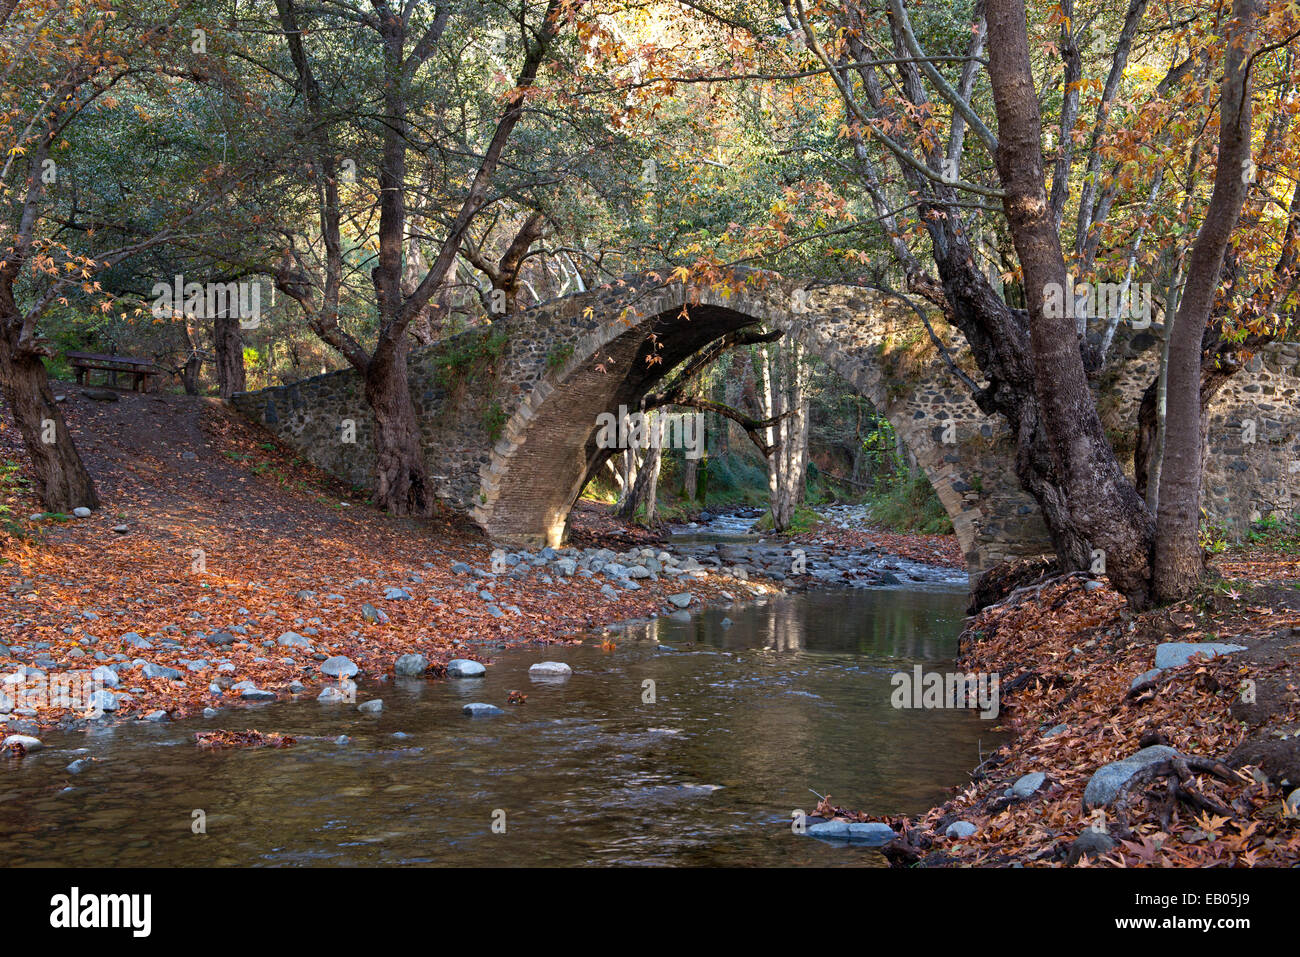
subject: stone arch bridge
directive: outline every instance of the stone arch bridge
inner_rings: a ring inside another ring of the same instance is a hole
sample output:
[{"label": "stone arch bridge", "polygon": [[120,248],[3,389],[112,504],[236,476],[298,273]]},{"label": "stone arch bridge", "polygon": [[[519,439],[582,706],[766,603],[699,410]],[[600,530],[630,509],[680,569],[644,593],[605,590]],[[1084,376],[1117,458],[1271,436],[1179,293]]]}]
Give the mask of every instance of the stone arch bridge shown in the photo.
[{"label": "stone arch bridge", "polygon": [[[952,520],[972,576],[1008,557],[1042,554],[1048,541],[1036,504],[1020,489],[1013,472],[1014,446],[1003,421],[983,415],[932,345],[916,313],[895,298],[865,287],[773,281],[755,272],[740,291],[659,281],[650,274],[548,302],[412,353],[409,363],[411,389],[421,426],[428,469],[440,497],[475,521],[494,540],[533,546],[563,542],[570,511],[587,482],[613,453],[596,442],[601,414],[632,408],[672,369],[726,333],[764,324],[800,341],[888,418],[928,477]],[[1300,438],[1297,433],[1300,344],[1275,344],[1224,390],[1213,411],[1206,511],[1226,524],[1241,526],[1258,513],[1300,507]],[[375,478],[371,426],[358,374],[347,368],[288,385],[235,395],[233,405],[326,470],[357,486],[371,487]],[[1104,419],[1116,435],[1132,424],[1137,398],[1156,370],[1153,335],[1140,333],[1123,339],[1099,388]],[[952,354],[969,372],[975,370],[957,333]],[[1243,419],[1254,418],[1253,442],[1244,442]],[[653,350],[662,361],[646,362]]]}]

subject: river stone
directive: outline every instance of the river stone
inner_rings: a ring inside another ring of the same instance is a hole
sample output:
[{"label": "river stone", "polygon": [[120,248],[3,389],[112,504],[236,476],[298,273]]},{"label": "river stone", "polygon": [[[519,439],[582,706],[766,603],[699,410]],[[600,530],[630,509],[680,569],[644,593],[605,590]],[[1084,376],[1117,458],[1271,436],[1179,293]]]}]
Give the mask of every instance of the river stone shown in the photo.
[{"label": "river stone", "polygon": [[143,668],[143,672],[146,677],[153,678],[161,678],[171,680],[182,678],[182,673],[176,669],[151,663],[146,663]]},{"label": "river stone", "polygon": [[572,669],[567,663],[552,661],[544,661],[532,665],[529,669],[530,676],[545,677],[552,677],[567,676],[572,674]]},{"label": "river stone", "polygon": [[395,674],[401,676],[422,676],[427,669],[429,662],[424,655],[416,653],[401,655],[395,662],[394,666]]},{"label": "river stone", "polygon": [[1054,726],[1048,730],[1043,734],[1043,738],[1046,739],[1054,737],[1068,730],[1068,725],[1063,723]]},{"label": "river stone", "polygon": [[960,820],[949,825],[945,831],[945,837],[951,840],[963,840],[972,836],[976,833],[977,829],[976,825],[968,821]]},{"label": "river stone", "polygon": [[321,666],[321,671],[326,675],[332,677],[341,677],[350,678],[359,672],[358,666],[346,656],[334,656],[326,660]]},{"label": "river stone", "polygon": [[21,745],[26,751],[30,753],[44,749],[44,744],[38,738],[21,734],[11,734],[4,739],[0,744],[0,748],[9,748],[15,745]]},{"label": "river stone", "polygon": [[1094,772],[1085,789],[1083,800],[1085,810],[1107,806],[1115,799],[1122,785],[1131,777],[1144,767],[1180,756],[1179,751],[1164,745],[1153,745],[1137,752],[1128,758],[1105,765]]},{"label": "river stone", "polygon": [[78,518],[87,518],[91,517],[92,513],[91,509],[84,507],[78,507],[73,509],[73,515]]},{"label": "river stone", "polygon": [[1234,644],[1214,642],[1199,643],[1179,642],[1168,642],[1157,645],[1155,659],[1155,668],[1160,669],[1178,667],[1187,663],[1194,654],[1201,653],[1211,657],[1246,650],[1245,646]]},{"label": "river stone", "polygon": [[113,692],[106,689],[101,689],[93,692],[90,696],[88,703],[89,708],[104,711],[113,711],[117,709],[118,705],[117,699]]},{"label": "river stone", "polygon": [[806,832],[808,836],[826,839],[842,840],[882,845],[894,839],[897,835],[889,825],[879,822],[853,822],[833,820],[808,825]]},{"label": "river stone", "polygon": [[577,564],[573,559],[567,558],[561,558],[554,563],[554,567],[558,570],[566,577],[572,577],[576,572],[577,568]]},{"label": "river stone", "polygon": [[267,690],[253,687],[244,689],[241,693],[242,700],[259,701],[264,701],[275,700],[277,696],[274,692]]},{"label": "river stone", "polygon": [[686,592],[669,595],[667,600],[676,607],[683,609],[690,605],[692,598],[692,594]]},{"label": "river stone", "polygon": [[357,708],[358,711],[364,713],[380,713],[383,709],[383,704],[382,699],[373,699],[360,704]]},{"label": "river stone", "polygon": [[1130,691],[1147,681],[1153,679],[1161,673],[1162,668],[1154,668],[1146,671],[1134,678],[1130,686]]},{"label": "river stone", "polygon": [[209,707],[205,707],[203,711],[203,717],[209,719],[213,718],[218,716],[219,712],[217,709]]},{"label": "river stone", "polygon": [[236,635],[227,630],[219,630],[208,635],[205,640],[210,644],[220,646],[228,645],[232,644],[238,640]]},{"label": "river stone", "polygon": [[462,678],[482,677],[485,673],[485,666],[479,662],[467,659],[452,659],[447,666],[447,677]]},{"label": "river stone", "polygon": [[492,716],[503,714],[503,710],[490,704],[482,703],[467,703],[462,709],[463,713],[473,717]]},{"label": "river stone", "polygon": [[1286,798],[1285,803],[1285,807],[1288,814],[1293,817],[1300,816],[1300,787],[1291,792]]},{"label": "river stone", "polygon": [[165,722],[169,720],[167,712],[160,709],[148,712],[143,716],[143,720],[154,722]]},{"label": "river stone", "polygon": [[322,690],[317,699],[321,703],[341,703],[346,701],[347,696],[343,690],[336,686],[328,686]]},{"label": "river stone", "polygon": [[119,677],[116,671],[109,667],[100,665],[91,671],[91,680],[108,688],[116,688],[119,683]]},{"label": "river stone", "polygon": [[1031,772],[1020,777],[1012,786],[1011,791],[1013,796],[1021,799],[1025,799],[1031,796],[1042,786],[1046,779],[1046,774],[1042,772]]},{"label": "river stone", "polygon": [[119,641],[130,647],[141,649],[152,649],[152,643],[141,637],[138,633],[132,632],[127,632],[120,636]]},{"label": "river stone", "polygon": [[404,589],[399,587],[390,587],[385,590],[384,597],[387,600],[409,600],[411,597],[410,593]]},{"label": "river stone", "polygon": [[310,647],[310,640],[301,635],[292,631],[287,631],[279,636],[276,643],[281,646],[292,647]]},{"label": "river stone", "polygon": [[74,774],[78,774],[89,768],[94,759],[80,758],[70,763],[65,769],[69,773]]},{"label": "river stone", "polygon": [[1094,830],[1090,828],[1081,833],[1071,844],[1067,858],[1067,864],[1074,865],[1084,857],[1097,857],[1110,852],[1116,845],[1115,840],[1102,831]]}]

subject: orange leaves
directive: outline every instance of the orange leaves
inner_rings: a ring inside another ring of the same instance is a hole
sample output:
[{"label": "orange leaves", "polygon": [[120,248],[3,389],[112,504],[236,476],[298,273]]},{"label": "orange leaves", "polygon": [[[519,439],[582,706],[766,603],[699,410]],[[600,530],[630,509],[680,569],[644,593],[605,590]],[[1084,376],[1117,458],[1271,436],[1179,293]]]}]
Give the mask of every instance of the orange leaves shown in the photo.
[{"label": "orange leaves", "polygon": [[213,750],[262,747],[283,748],[296,744],[296,739],[290,736],[277,733],[265,733],[250,729],[243,731],[234,731],[220,730],[195,733],[196,742],[199,747]]}]

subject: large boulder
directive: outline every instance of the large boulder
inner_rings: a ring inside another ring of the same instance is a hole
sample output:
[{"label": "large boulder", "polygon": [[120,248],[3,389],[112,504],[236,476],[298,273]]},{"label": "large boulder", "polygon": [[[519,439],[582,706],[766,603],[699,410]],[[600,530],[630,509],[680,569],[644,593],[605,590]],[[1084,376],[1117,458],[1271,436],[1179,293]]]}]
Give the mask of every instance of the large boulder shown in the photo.
[{"label": "large boulder", "polygon": [[1234,644],[1214,642],[1195,643],[1183,642],[1168,642],[1157,645],[1155,659],[1155,668],[1162,669],[1178,667],[1188,663],[1193,656],[1199,653],[1211,657],[1246,650],[1245,646]]},{"label": "large boulder", "polygon": [[831,820],[808,825],[806,832],[807,836],[825,839],[850,841],[878,845],[882,845],[894,839],[897,835],[889,825],[879,822],[852,822],[836,820]]},{"label": "large boulder", "polygon": [[1136,773],[1147,767],[1182,755],[1176,749],[1163,745],[1154,745],[1143,749],[1128,758],[1105,765],[1094,772],[1085,789],[1083,800],[1085,810],[1108,806],[1116,799],[1122,786]]}]

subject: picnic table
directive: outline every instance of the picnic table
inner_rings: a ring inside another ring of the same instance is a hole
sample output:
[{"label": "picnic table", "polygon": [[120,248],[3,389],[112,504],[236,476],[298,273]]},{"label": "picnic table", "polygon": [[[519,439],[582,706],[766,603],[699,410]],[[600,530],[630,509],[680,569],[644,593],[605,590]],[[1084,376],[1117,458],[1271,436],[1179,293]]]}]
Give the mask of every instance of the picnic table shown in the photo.
[{"label": "picnic table", "polygon": [[74,371],[77,383],[85,385],[89,371],[103,371],[110,374],[112,386],[116,386],[118,374],[132,375],[132,391],[145,392],[149,390],[151,377],[162,375],[162,371],[152,360],[128,356],[74,352],[70,352],[65,355]]}]

